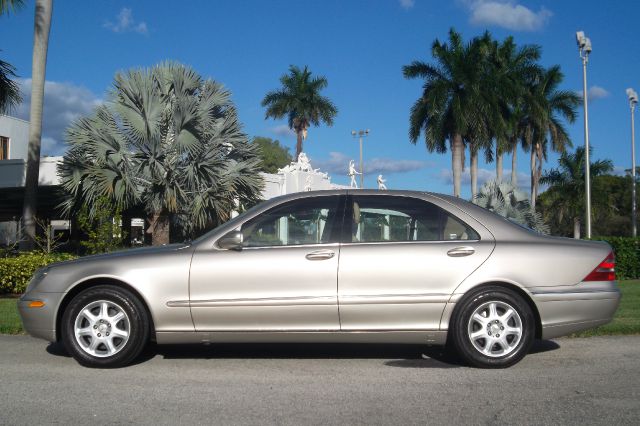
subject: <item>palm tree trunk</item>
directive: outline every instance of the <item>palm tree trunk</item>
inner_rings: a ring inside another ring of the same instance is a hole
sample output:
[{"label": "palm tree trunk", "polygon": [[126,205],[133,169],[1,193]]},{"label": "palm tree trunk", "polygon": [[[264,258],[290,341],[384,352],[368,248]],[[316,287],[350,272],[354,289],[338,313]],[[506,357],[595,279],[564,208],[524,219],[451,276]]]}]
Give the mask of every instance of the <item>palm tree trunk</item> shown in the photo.
[{"label": "palm tree trunk", "polygon": [[298,161],[297,160],[303,148],[303,129],[298,129],[296,132],[297,137],[296,150],[296,155],[294,160]]},{"label": "palm tree trunk", "polygon": [[152,237],[152,245],[155,246],[165,245],[170,243],[170,223],[168,214],[165,212],[156,212],[151,216],[150,221],[150,226],[147,232],[151,233]]},{"label": "palm tree trunk", "polygon": [[39,176],[39,165],[41,146],[42,116],[47,54],[52,12],[52,0],[36,0],[34,23],[34,37],[32,67],[32,89],[30,111],[29,139],[23,210],[23,222],[26,235],[26,239],[21,243],[21,249],[26,250],[33,249],[35,245],[36,227],[35,219],[37,212],[37,196]]},{"label": "palm tree trunk", "polygon": [[475,198],[477,194],[477,183],[478,161],[478,154],[477,150],[472,145],[470,151],[470,165],[471,187],[471,201],[475,203]]},{"label": "palm tree trunk", "polygon": [[514,144],[514,146],[512,152],[512,157],[511,176],[511,183],[513,187],[517,187],[517,145]]},{"label": "palm tree trunk", "polygon": [[530,162],[531,184],[531,196],[530,203],[532,207],[535,207],[536,194],[535,183],[535,179],[536,167],[535,161],[536,157],[535,156],[535,150],[533,146],[531,146],[530,157]]},{"label": "palm tree trunk", "polygon": [[[537,156],[537,169],[535,177],[535,195],[537,199],[537,197],[539,189],[539,183],[541,178],[542,172],[542,164],[544,159],[542,153],[542,148],[540,144],[539,145],[538,143],[536,152]],[[533,204],[533,207],[535,207],[535,204]]]},{"label": "palm tree trunk", "polygon": [[580,239],[581,222],[579,216],[575,217],[574,218],[574,238],[576,239]]},{"label": "palm tree trunk", "polygon": [[503,153],[498,151],[500,150],[496,146],[496,181],[501,182],[503,178]]},{"label": "palm tree trunk", "polygon": [[462,135],[458,134],[455,134],[451,143],[452,161],[453,182],[454,188],[454,196],[460,197],[461,183],[461,178],[463,166],[463,161],[464,145],[462,139]]}]

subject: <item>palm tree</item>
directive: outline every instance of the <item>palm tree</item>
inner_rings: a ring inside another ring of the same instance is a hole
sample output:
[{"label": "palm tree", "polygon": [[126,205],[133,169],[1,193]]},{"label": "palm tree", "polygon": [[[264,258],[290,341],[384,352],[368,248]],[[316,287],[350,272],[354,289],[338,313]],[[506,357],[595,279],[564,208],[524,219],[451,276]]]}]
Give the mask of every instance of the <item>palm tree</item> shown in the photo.
[{"label": "palm tree", "polygon": [[[15,67],[8,63],[0,60],[0,114],[6,114],[23,101],[20,93],[19,86],[10,78],[18,76],[15,73]],[[21,8],[24,4],[23,0],[0,0],[0,15],[8,14]]]},{"label": "palm tree", "polygon": [[258,200],[263,185],[259,173],[260,160],[257,145],[249,143],[247,136],[243,133],[229,92],[216,82],[204,80],[193,70],[180,64],[168,62],[150,69],[139,69],[116,75],[114,85],[105,104],[97,107],[92,115],[75,121],[67,131],[68,150],[60,170],[61,183],[69,196],[64,205],[66,213],[75,214],[83,204],[90,206],[89,215],[101,197],[108,197],[114,205],[126,209],[141,206],[147,214],[154,246],[169,243],[171,225],[189,239],[204,228],[226,221],[238,202],[243,206]]},{"label": "palm tree", "polygon": [[40,158],[43,104],[46,64],[52,12],[52,0],[36,0],[34,22],[34,34],[32,76],[32,91],[31,95],[29,137],[26,178],[25,179],[25,191],[22,220],[26,235],[26,239],[21,245],[23,249],[31,249],[35,246],[36,228],[37,196]]},{"label": "palm tree", "polygon": [[527,194],[519,190],[512,184],[496,180],[485,183],[477,195],[475,199],[476,204],[506,218],[544,234],[549,234],[549,227],[545,223],[541,214],[537,212],[531,207]]},{"label": "palm tree", "polygon": [[11,13],[9,12],[14,12],[18,10],[22,7],[24,6],[24,0],[0,0],[0,15],[7,14]]},{"label": "palm tree", "polygon": [[415,61],[403,67],[403,73],[406,79],[420,78],[425,80],[421,97],[412,106],[410,115],[409,138],[414,145],[423,132],[428,152],[447,152],[446,142],[449,142],[452,155],[452,167],[454,186],[454,195],[459,197],[464,153],[465,141],[474,145],[471,154],[473,159],[479,149],[476,144],[490,139],[488,125],[485,119],[487,102],[485,96],[483,75],[485,54],[483,49],[486,42],[484,38],[476,38],[467,44],[463,43],[461,35],[453,29],[450,29],[448,42],[442,43],[437,39],[433,43],[431,53],[436,63],[430,64],[420,61]]},{"label": "palm tree", "polygon": [[261,103],[262,106],[267,108],[265,118],[281,119],[287,116],[289,128],[295,132],[297,137],[296,152],[296,160],[303,149],[303,140],[306,139],[307,131],[310,125],[318,126],[322,122],[331,126],[338,110],[327,97],[320,95],[320,91],[328,86],[326,77],[313,77],[307,66],[302,69],[292,64],[289,69],[289,74],[284,74],[280,79],[282,88],[267,93]]},{"label": "palm tree", "polygon": [[541,71],[536,62],[540,59],[541,49],[538,45],[525,45],[518,48],[512,37],[508,37],[501,43],[495,41],[492,46],[491,67],[490,73],[495,77],[495,87],[491,92],[499,96],[498,103],[499,112],[504,120],[494,133],[496,141],[495,148],[496,170],[496,181],[502,181],[503,173],[503,155],[507,152],[512,152],[512,165],[511,176],[512,184],[516,187],[516,159],[518,143],[521,133],[522,108],[523,98],[529,81]]},{"label": "palm tree", "polygon": [[0,61],[0,114],[5,114],[11,111],[11,110],[22,102],[22,96],[21,98],[19,87],[17,83],[10,78],[18,76],[15,73],[15,68],[10,64],[1,60]]},{"label": "palm tree", "polygon": [[572,91],[557,90],[564,76],[557,65],[545,70],[541,70],[531,83],[528,92],[525,96],[525,108],[523,130],[523,144],[530,152],[531,190],[531,205],[535,207],[539,184],[542,173],[543,162],[546,160],[549,147],[555,152],[564,153],[567,147],[572,147],[571,141],[561,119],[565,119],[568,123],[574,123],[576,116],[576,108],[580,102],[580,97]]},{"label": "palm tree", "polygon": [[[573,155],[564,151],[558,161],[559,167],[546,172],[540,179],[540,183],[551,185],[547,191],[550,195],[550,199],[553,204],[553,210],[558,215],[557,220],[562,221],[564,217],[572,218],[574,226],[574,238],[580,239],[581,218],[584,213],[585,163],[585,152],[584,147],[578,147]],[[599,160],[590,164],[590,176],[594,177],[611,172],[613,168],[612,160]],[[606,201],[600,204],[606,205]]]}]

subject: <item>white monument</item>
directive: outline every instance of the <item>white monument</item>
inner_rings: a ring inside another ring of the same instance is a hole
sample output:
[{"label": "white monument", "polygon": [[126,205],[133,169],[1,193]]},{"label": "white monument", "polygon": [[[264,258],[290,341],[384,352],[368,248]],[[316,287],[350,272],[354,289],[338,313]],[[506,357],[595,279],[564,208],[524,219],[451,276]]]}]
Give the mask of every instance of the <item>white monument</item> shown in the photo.
[{"label": "white monument", "polygon": [[349,164],[349,168],[348,175],[351,179],[350,183],[350,187],[353,188],[358,188],[356,180],[356,175],[362,174],[356,171],[355,164],[354,160],[350,160]]},{"label": "white monument", "polygon": [[312,167],[310,160],[306,154],[303,152],[298,156],[297,160],[278,170],[276,174],[272,174],[262,173],[265,185],[262,195],[262,199],[269,199],[281,195],[297,192],[346,188],[346,186],[331,184],[328,174]]},{"label": "white monument", "polygon": [[380,173],[377,178],[378,188],[380,190],[387,190],[387,188],[385,184],[386,181]]}]

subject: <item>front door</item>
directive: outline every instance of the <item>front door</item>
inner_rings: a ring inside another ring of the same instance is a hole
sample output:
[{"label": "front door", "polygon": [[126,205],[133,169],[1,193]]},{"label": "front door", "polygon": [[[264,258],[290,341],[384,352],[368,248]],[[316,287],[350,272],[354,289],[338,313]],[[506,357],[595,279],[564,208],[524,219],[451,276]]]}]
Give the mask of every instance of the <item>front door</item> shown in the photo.
[{"label": "front door", "polygon": [[242,224],[243,246],[242,250],[224,250],[214,247],[198,249],[193,257],[190,280],[190,302],[193,320],[197,331],[323,331],[339,329],[337,298],[337,274],[339,255],[339,235],[343,216],[339,196],[316,196],[287,202],[276,206]]}]

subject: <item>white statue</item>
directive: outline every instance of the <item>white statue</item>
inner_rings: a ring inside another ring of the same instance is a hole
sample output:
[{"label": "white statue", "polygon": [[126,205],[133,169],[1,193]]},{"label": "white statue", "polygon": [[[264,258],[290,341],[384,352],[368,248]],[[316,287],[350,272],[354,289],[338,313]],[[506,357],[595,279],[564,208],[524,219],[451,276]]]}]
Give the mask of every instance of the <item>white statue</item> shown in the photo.
[{"label": "white statue", "polygon": [[305,153],[301,152],[298,157],[297,160],[292,162],[288,165],[283,168],[278,170],[278,172],[284,172],[286,173],[296,171],[313,172],[317,172],[317,170],[313,170],[309,159]]},{"label": "white statue", "polygon": [[377,178],[378,188],[380,190],[387,190],[387,188],[385,184],[386,181],[380,173]]},{"label": "white statue", "polygon": [[304,191],[308,191],[307,192],[312,190],[312,187],[313,179],[311,175],[309,175],[306,177]]},{"label": "white statue", "polygon": [[301,152],[298,157],[298,161],[297,161],[299,168],[300,171],[310,172],[312,169],[309,158],[307,156],[304,152]]},{"label": "white statue", "polygon": [[362,174],[356,171],[355,164],[354,160],[350,160],[349,164],[349,168],[348,175],[351,179],[350,186],[357,189],[358,188],[356,180],[356,175]]}]

